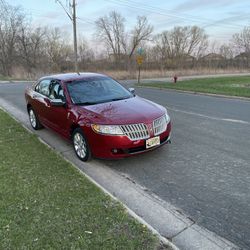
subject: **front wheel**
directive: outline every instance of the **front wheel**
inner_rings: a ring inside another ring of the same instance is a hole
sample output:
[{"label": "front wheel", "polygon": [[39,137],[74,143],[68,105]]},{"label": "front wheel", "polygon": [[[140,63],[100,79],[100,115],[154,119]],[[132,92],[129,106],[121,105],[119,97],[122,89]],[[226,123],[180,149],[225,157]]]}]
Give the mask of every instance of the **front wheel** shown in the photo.
[{"label": "front wheel", "polygon": [[78,128],[74,130],[72,137],[73,144],[75,153],[76,153],[77,157],[81,160],[86,162],[87,161],[91,159],[91,152],[87,141],[81,129],[79,128]]},{"label": "front wheel", "polygon": [[42,128],[43,127],[39,120],[38,119],[38,118],[33,109],[32,108],[28,108],[30,109],[28,110],[30,123],[33,129],[37,130]]}]

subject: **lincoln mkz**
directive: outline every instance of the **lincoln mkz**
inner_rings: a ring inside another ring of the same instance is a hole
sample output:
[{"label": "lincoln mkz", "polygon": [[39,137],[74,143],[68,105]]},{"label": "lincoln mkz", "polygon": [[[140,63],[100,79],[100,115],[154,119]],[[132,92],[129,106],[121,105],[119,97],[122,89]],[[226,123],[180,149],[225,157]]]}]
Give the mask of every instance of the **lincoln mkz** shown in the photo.
[{"label": "lincoln mkz", "polygon": [[158,147],[166,143],[170,142],[171,126],[170,118],[165,108],[153,102],[136,95],[133,88],[128,90],[113,79],[105,75],[93,73],[70,73],[47,76],[40,79],[32,86],[27,88],[25,94],[27,109],[31,125],[35,130],[45,127],[52,129],[63,137],[72,141],[76,155],[83,161],[87,161],[93,156],[99,158],[121,158],[149,151]]}]

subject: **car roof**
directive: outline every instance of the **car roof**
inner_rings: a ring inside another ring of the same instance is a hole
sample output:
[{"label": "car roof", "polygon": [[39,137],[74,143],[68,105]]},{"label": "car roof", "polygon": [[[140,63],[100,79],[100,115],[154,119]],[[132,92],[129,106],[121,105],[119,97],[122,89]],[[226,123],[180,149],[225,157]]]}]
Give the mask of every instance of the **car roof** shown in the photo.
[{"label": "car roof", "polygon": [[99,77],[97,76],[107,77],[106,75],[97,73],[83,72],[79,73],[69,73],[57,74],[45,76],[38,80],[49,79],[47,78],[52,79],[50,78],[58,80],[65,82],[67,82],[77,80],[85,79],[91,77]]}]

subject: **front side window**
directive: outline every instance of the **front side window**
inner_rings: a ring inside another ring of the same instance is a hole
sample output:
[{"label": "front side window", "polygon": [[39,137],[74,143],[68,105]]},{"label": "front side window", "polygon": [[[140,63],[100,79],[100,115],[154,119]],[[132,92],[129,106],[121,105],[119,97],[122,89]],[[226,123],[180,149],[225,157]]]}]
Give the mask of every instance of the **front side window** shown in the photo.
[{"label": "front side window", "polygon": [[63,90],[60,83],[58,81],[52,80],[50,86],[50,93],[49,98],[52,99],[60,99],[64,101],[65,99],[64,95]]},{"label": "front side window", "polygon": [[119,84],[114,80],[110,78],[106,77],[101,77],[92,77],[81,80],[74,81],[67,84],[68,91],[70,95],[72,102],[79,105],[88,105],[107,102],[120,100],[130,98],[134,96],[131,93]]}]

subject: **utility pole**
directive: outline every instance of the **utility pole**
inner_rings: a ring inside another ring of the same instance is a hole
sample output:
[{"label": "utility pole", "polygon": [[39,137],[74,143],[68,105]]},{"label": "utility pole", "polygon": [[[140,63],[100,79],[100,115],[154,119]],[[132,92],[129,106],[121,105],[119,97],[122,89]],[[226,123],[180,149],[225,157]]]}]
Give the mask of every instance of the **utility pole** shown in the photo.
[{"label": "utility pole", "polygon": [[78,68],[78,58],[77,53],[78,55],[77,50],[77,40],[76,25],[76,5],[75,0],[73,0],[72,9],[73,7],[73,14],[72,18],[73,26],[73,30],[74,44],[74,48],[75,64],[75,70],[78,74],[79,73]]},{"label": "utility pole", "polygon": [[72,9],[72,14],[67,11],[67,10],[62,3],[61,0],[56,0],[56,2],[60,4],[63,9],[71,21],[73,25],[73,34],[74,52],[74,64],[75,72],[79,74],[78,65],[78,61],[77,44],[77,40],[76,17],[76,0],[72,0],[72,4],[69,4],[69,5]]}]

